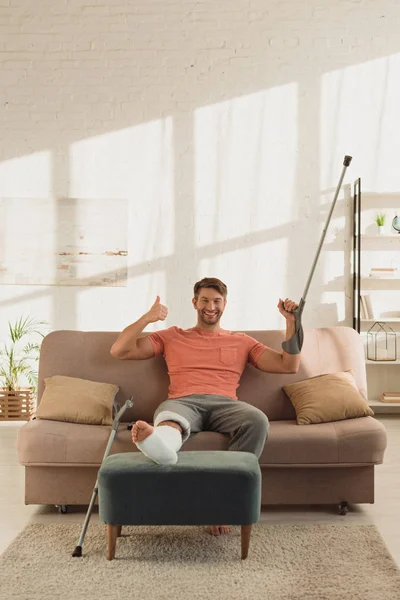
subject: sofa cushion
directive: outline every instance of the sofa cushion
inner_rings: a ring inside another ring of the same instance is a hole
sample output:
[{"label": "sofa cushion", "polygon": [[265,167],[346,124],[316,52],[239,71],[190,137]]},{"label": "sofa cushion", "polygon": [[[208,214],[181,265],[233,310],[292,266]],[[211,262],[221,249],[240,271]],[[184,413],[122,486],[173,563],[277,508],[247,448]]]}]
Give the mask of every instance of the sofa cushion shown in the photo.
[{"label": "sofa cushion", "polygon": [[[260,459],[261,466],[293,466],[353,464],[378,464],[382,462],[386,443],[386,435],[383,424],[371,417],[320,424],[309,427],[298,427],[295,421],[271,421],[268,439]],[[45,420],[37,420],[26,423],[19,431],[18,443],[19,461],[26,466],[40,465],[77,466],[97,466],[101,464],[105,448],[111,432],[111,427],[76,424]],[[183,446],[181,450],[228,450],[229,435],[206,431],[192,435]],[[110,453],[138,451],[131,439],[131,432],[127,430],[127,423],[121,423]]]},{"label": "sofa cushion", "polygon": [[375,415],[357,389],[353,371],[349,371],[321,375],[283,386],[284,391],[289,397],[296,411],[297,424],[301,425],[308,424],[324,423],[341,420]]},{"label": "sofa cushion", "polygon": [[[37,419],[29,422],[19,430],[18,439],[18,449],[20,462],[25,465],[53,465],[96,466],[101,463],[112,428],[107,426],[68,423],[59,421]],[[132,443],[126,444],[128,440],[123,437],[123,449],[121,449],[121,436],[124,432],[121,425],[121,430],[115,438],[112,448],[112,452],[132,450]]]},{"label": "sofa cushion", "polygon": [[382,463],[387,443],[387,438],[384,426],[372,417],[368,416],[357,419],[352,419],[327,423],[316,424],[309,427],[298,427],[295,421],[280,421],[271,423],[267,442],[260,458],[260,464],[294,467],[305,465],[355,465],[378,464]]},{"label": "sofa cushion", "polygon": [[114,399],[119,389],[117,385],[106,383],[101,383],[73,377],[56,375],[45,379],[45,390],[35,414],[36,418],[60,421],[101,425],[111,425],[113,421],[112,414]]}]

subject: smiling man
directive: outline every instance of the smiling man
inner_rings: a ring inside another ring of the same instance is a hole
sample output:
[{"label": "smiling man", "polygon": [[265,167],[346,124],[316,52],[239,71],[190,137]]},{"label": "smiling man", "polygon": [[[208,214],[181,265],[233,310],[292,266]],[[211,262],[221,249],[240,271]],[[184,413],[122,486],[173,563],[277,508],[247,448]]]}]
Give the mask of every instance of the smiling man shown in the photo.
[{"label": "smiling man", "polygon": [[[296,318],[292,311],[297,308],[297,304],[290,300],[279,299],[278,308],[286,320],[286,340],[283,344],[283,353],[272,349],[245,334],[222,329],[220,321],[227,304],[227,286],[217,278],[205,278],[194,285],[193,306],[197,313],[197,326],[184,330],[175,326],[140,337],[143,330],[149,323],[166,320],[168,308],[161,304],[159,295],[149,311],[137,321],[122,331],[111,349],[111,353],[115,358],[140,360],[162,355],[166,361],[170,382],[168,399],[161,403],[154,414],[154,425],[138,420],[132,428],[132,440],[143,453],[155,462],[161,464],[176,464],[179,450],[190,435],[203,431],[213,431],[229,434],[229,450],[252,452],[259,458],[264,448],[269,428],[268,418],[261,410],[237,398],[236,392],[242,372],[248,362],[260,370],[271,373],[295,373],[299,369],[301,344],[296,328]],[[232,531],[229,526],[213,526],[208,529],[214,536]]]}]

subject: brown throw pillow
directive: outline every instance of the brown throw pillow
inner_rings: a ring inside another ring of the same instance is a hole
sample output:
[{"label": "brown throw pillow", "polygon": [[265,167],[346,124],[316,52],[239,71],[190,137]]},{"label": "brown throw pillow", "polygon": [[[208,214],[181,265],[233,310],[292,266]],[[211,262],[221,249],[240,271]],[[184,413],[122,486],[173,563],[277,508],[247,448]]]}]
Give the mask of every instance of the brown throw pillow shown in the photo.
[{"label": "brown throw pillow", "polygon": [[374,413],[358,390],[353,371],[349,370],[345,372],[340,372],[313,377],[306,380],[284,386],[283,389],[290,399],[296,413],[298,425],[321,423],[374,415]]},{"label": "brown throw pillow", "polygon": [[85,424],[111,425],[113,421],[112,414],[114,399],[119,389],[117,385],[106,383],[101,383],[72,377],[56,375],[45,379],[45,389],[35,415],[39,419],[45,419]]}]

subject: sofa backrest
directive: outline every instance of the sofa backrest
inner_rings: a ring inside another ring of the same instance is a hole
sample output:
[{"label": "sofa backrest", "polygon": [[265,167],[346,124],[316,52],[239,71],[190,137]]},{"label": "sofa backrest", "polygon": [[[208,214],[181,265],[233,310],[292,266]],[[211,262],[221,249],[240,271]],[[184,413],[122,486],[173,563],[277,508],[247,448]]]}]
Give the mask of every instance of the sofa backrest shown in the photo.
[{"label": "sofa backrest", "polygon": [[[161,402],[167,399],[169,379],[165,362],[161,356],[146,360],[119,360],[111,356],[110,349],[119,333],[111,332],[55,331],[46,336],[42,343],[39,366],[38,403],[44,390],[44,379],[56,375],[63,375],[97,381],[117,384],[120,389],[116,400],[121,405],[132,395],[135,402],[134,407],[125,412],[124,421],[139,419],[151,421],[155,410]],[[237,393],[238,398],[261,409],[272,420],[286,420],[295,418],[294,410],[288,398],[282,389],[284,385],[326,373],[353,370],[360,393],[367,399],[366,374],[363,343],[360,335],[351,327],[338,326],[314,329],[305,329],[300,370],[295,374],[273,374],[262,372],[248,363],[243,373]],[[245,331],[245,333],[277,351],[282,351],[281,344],[284,339],[284,332],[279,330]]]}]

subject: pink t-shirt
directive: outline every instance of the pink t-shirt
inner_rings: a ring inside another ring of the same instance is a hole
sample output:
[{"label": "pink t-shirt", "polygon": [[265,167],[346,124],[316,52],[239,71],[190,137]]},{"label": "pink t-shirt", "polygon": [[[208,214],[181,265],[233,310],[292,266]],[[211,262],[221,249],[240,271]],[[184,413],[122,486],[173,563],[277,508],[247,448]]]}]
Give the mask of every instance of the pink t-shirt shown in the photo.
[{"label": "pink t-shirt", "polygon": [[236,391],[239,384],[239,380],[248,361],[255,367],[266,346],[246,334],[222,330],[215,332],[204,330],[196,327],[184,330],[174,326],[148,335],[156,355],[163,355],[167,365],[170,382],[168,398],[175,398],[195,394],[212,394],[225,396],[237,399]]}]

